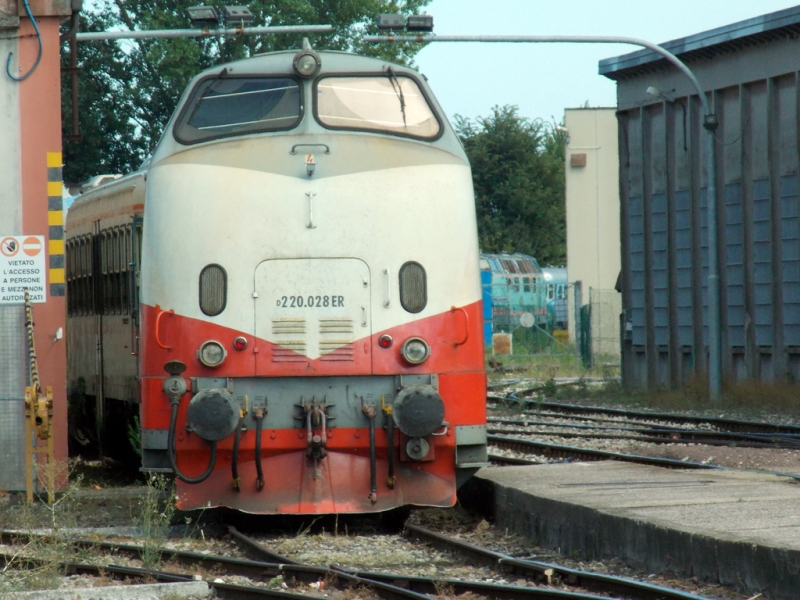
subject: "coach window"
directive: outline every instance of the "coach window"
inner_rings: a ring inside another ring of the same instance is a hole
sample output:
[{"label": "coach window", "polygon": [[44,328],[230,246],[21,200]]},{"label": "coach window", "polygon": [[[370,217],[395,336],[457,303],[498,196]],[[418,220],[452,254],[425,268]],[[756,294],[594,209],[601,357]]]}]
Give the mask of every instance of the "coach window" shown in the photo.
[{"label": "coach window", "polygon": [[297,125],[301,118],[301,92],[299,83],[295,79],[281,78],[228,77],[222,74],[199,81],[179,116],[173,131],[176,140],[184,144],[192,144],[218,138],[262,132],[291,129]]},{"label": "coach window", "polygon": [[326,128],[375,131],[426,139],[436,138],[441,133],[441,125],[418,84],[411,77],[394,75],[390,70],[384,76],[322,77],[316,84],[316,118]]}]

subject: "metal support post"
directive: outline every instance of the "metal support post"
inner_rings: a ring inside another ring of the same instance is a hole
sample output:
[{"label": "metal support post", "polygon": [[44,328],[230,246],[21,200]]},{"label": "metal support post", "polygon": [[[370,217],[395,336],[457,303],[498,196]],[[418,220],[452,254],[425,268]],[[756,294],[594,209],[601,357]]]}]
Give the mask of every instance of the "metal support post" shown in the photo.
[{"label": "metal support post", "polygon": [[[719,265],[717,248],[718,232],[716,189],[716,157],[714,145],[714,135],[718,124],[705,93],[693,72],[676,56],[659,45],[639,38],[611,36],[559,36],[457,35],[435,35],[425,36],[420,34],[415,36],[397,36],[393,35],[367,36],[363,40],[370,43],[393,42],[403,43],[410,42],[432,43],[437,42],[523,43],[628,44],[646,48],[660,55],[684,74],[694,88],[701,103],[704,115],[704,127],[707,131],[706,152],[708,169],[707,204],[709,231],[709,273],[708,277],[709,297],[709,391],[712,402],[718,401],[721,393],[721,363],[719,299]],[[694,349],[697,353],[703,349]]]},{"label": "metal support post", "polygon": [[259,35],[286,34],[298,33],[302,34],[315,33],[328,33],[334,30],[331,25],[324,24],[322,25],[276,26],[256,27],[220,28],[211,29],[207,28],[193,29],[156,30],[88,32],[76,33],[77,42],[128,39],[154,39],[196,37]]},{"label": "metal support post", "polygon": [[722,380],[721,357],[721,338],[718,239],[719,226],[718,220],[716,184],[716,164],[715,131],[719,125],[715,115],[708,109],[705,115],[703,125],[706,131],[706,160],[708,167],[707,196],[709,270],[708,281],[709,371],[709,390],[712,401],[717,401],[721,394]]}]

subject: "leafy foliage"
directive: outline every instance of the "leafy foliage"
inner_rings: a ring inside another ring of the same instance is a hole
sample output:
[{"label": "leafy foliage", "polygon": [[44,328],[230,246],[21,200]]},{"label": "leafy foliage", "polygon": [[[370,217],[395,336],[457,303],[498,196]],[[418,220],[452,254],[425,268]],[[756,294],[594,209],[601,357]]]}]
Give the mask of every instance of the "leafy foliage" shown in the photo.
[{"label": "leafy foliage", "polygon": [[[293,35],[249,36],[218,38],[185,38],[116,42],[83,42],[79,45],[80,87],[80,128],[84,139],[65,143],[65,180],[80,181],[100,173],[124,173],[138,168],[154,148],[191,77],[214,65],[262,53],[300,47],[302,34]],[[334,28],[330,34],[307,35],[314,48],[353,52],[411,65],[420,44],[396,44],[374,45],[363,43],[362,36],[378,32],[373,20],[380,13],[416,14],[430,0],[251,0],[247,5],[255,16],[255,24],[286,25],[330,24]],[[82,31],[99,31],[115,28],[139,30],[188,28],[186,8],[198,4],[197,0],[116,0],[89,5],[83,13]],[[62,104],[64,111],[64,134],[70,133],[69,75],[62,81]],[[212,0],[204,4],[218,7],[224,4],[221,0]],[[68,66],[69,51],[62,53],[64,66]]]},{"label": "leafy foliage", "polygon": [[532,255],[542,264],[565,264],[566,252],[564,149],[564,134],[556,129],[555,124],[521,117],[516,106],[494,107],[490,116],[473,121],[456,116],[455,125],[471,163],[476,200],[479,236],[482,250],[486,252],[519,252]]}]

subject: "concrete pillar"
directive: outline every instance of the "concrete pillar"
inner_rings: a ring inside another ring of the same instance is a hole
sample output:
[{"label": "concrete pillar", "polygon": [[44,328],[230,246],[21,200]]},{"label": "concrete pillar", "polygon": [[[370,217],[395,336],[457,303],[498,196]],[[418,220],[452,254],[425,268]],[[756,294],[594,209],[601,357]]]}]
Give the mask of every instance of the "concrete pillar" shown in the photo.
[{"label": "concrete pillar", "polygon": [[[46,302],[34,304],[34,333],[41,384],[54,388],[54,441],[56,460],[67,459],[66,338],[56,340],[56,332],[65,328],[65,294],[63,224],[61,197],[61,126],[59,25],[71,12],[69,0],[30,0],[29,7],[39,31],[39,36],[22,0],[0,0],[0,111],[0,239],[9,236],[44,236],[45,267],[47,271]],[[20,304],[0,303],[0,379],[0,468],[0,487],[12,491],[24,489],[24,441],[20,425],[23,412],[22,400],[28,379],[23,311]],[[14,53],[9,66],[14,77],[30,75],[18,82],[4,72],[9,53]],[[36,63],[41,39],[41,59]]]}]

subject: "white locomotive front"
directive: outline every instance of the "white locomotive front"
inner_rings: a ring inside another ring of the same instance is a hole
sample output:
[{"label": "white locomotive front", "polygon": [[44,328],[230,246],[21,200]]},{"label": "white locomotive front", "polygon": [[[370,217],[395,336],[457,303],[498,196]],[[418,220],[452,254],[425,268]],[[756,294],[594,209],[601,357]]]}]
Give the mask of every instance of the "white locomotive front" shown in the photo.
[{"label": "white locomotive front", "polygon": [[351,54],[305,50],[258,56],[211,69],[192,80],[147,169],[141,265],[140,385],[143,469],[176,471],[181,509],[221,505],[257,513],[366,512],[410,504],[448,506],[454,503],[457,486],[486,461],[485,393],[476,220],[470,170],[463,148],[423,79],[413,69]]}]

